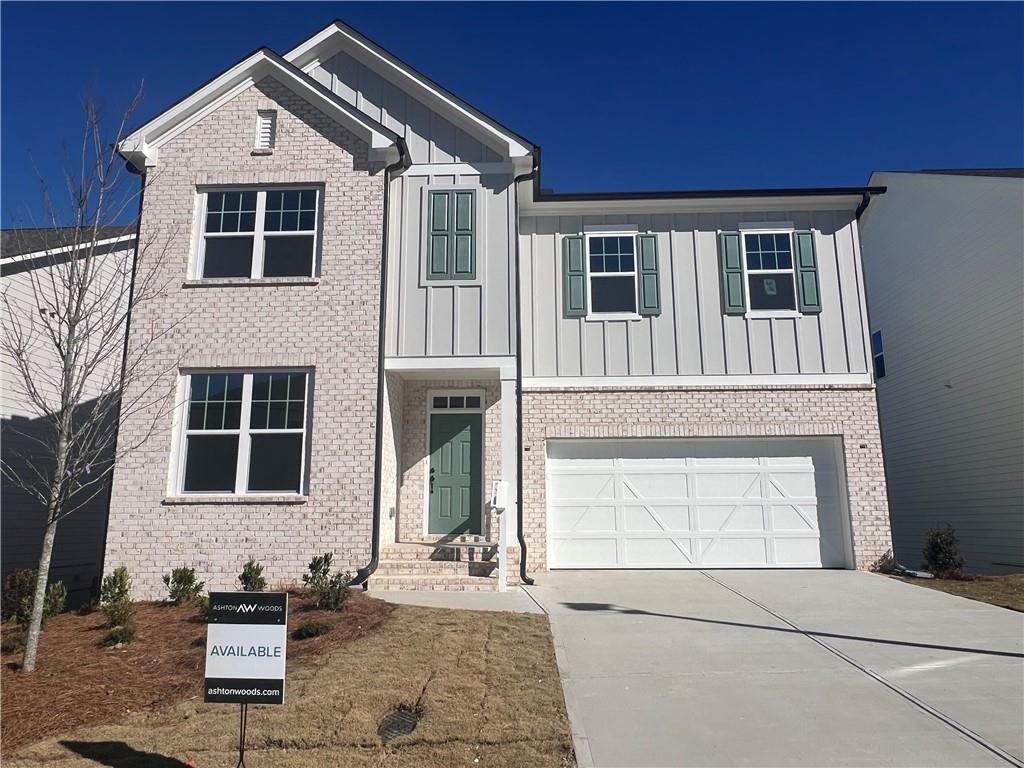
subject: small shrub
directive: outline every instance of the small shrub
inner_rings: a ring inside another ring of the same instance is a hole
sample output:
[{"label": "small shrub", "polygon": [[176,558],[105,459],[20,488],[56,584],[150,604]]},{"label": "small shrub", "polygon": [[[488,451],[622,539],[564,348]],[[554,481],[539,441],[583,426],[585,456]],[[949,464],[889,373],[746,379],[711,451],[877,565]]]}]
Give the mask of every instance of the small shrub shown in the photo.
[{"label": "small shrub", "polygon": [[[31,619],[37,571],[33,569],[20,569],[10,573],[4,583],[3,596],[3,613],[5,619],[12,619],[22,627],[27,627]],[[48,586],[45,594],[43,608],[43,622],[63,611],[65,606],[68,592],[63,582],[55,581]]]},{"label": "small shrub", "polygon": [[36,581],[36,571],[32,569],[17,569],[10,572],[4,580],[2,596],[2,616],[4,620],[13,619],[22,624],[21,617],[25,612],[23,607],[26,603],[30,612]]},{"label": "small shrub", "polygon": [[961,575],[965,562],[959,551],[958,541],[954,529],[948,523],[943,526],[937,526],[930,529],[927,534],[923,555],[924,560],[923,567],[938,578],[955,578]]},{"label": "small shrub", "polygon": [[193,602],[197,609],[197,613],[200,618],[205,621],[208,621],[209,617],[209,605],[210,603],[208,595],[198,595]]},{"label": "small shrub", "polygon": [[312,620],[305,620],[292,633],[293,640],[301,640],[315,637],[323,635],[330,631],[329,625]]},{"label": "small shrub", "polygon": [[351,591],[347,584],[352,580],[350,574],[344,573],[330,574],[333,553],[327,553],[321,556],[314,557],[309,566],[309,574],[303,575],[303,582],[307,585],[311,599],[316,607],[334,611],[341,610],[350,595]]},{"label": "small shrub", "polygon": [[103,578],[101,585],[100,607],[106,618],[106,626],[111,627],[126,626],[134,611],[134,605],[130,598],[131,581],[127,568],[121,565],[111,574]]},{"label": "small shrub", "polygon": [[126,644],[132,642],[135,636],[135,629],[131,626],[125,625],[113,627],[106,633],[101,642],[103,646],[109,647],[121,644]]},{"label": "small shrub", "polygon": [[175,605],[193,601],[201,594],[204,587],[204,582],[198,581],[196,577],[195,568],[183,566],[173,569],[171,573],[164,576],[163,581],[168,590],[169,600]]},{"label": "small shrub", "polygon": [[263,591],[266,586],[266,580],[263,576],[263,566],[253,559],[251,557],[244,565],[241,573],[239,574],[238,579],[244,591],[255,592]]},{"label": "small shrub", "polygon": [[25,641],[25,636],[24,632],[18,631],[12,631],[4,634],[0,640],[0,652],[5,653],[11,653],[19,651],[24,647]]}]

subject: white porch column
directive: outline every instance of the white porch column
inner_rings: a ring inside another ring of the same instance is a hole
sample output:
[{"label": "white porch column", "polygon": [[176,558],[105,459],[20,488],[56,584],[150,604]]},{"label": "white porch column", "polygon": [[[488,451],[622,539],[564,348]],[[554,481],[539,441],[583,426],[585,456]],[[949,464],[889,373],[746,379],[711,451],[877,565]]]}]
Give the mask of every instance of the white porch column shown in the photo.
[{"label": "white porch column", "polygon": [[508,503],[505,510],[500,517],[499,544],[499,591],[508,591],[508,547],[516,545],[517,515],[517,439],[516,378],[514,364],[500,368],[501,386],[501,479],[508,483]]}]

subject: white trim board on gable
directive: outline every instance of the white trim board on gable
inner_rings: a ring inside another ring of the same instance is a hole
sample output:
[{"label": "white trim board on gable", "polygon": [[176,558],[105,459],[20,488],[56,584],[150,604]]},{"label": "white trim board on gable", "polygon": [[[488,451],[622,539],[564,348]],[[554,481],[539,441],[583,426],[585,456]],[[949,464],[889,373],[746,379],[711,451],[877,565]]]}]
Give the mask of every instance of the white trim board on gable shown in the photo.
[{"label": "white trim board on gable", "polygon": [[371,152],[384,162],[397,159],[396,141],[399,135],[360,112],[295,68],[273,51],[262,48],[242,60],[127,136],[118,147],[120,154],[139,170],[157,165],[159,148],[211,112],[263,78],[270,76],[349,129],[369,144]]}]

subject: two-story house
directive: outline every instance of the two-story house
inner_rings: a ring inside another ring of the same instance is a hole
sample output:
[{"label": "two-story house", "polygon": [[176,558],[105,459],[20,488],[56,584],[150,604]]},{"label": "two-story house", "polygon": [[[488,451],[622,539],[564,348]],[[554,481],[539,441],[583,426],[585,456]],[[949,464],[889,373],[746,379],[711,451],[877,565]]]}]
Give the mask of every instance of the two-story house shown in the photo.
[{"label": "two-story house", "polygon": [[176,370],[179,403],[161,430],[117,469],[110,513],[106,566],[128,565],[142,594],[157,594],[162,573],[181,563],[193,564],[212,587],[230,587],[244,559],[257,557],[272,583],[296,581],[313,554],[325,551],[372,586],[489,590],[553,568],[869,567],[891,548],[856,217],[879,188],[752,190],[638,194],[554,194],[540,191],[540,148],[455,96],[344,24],[335,22],[283,56],[260,48],[137,130],[119,149],[145,179],[142,232],[174,238],[173,288],[131,325],[187,320],[170,332],[157,367]]}]

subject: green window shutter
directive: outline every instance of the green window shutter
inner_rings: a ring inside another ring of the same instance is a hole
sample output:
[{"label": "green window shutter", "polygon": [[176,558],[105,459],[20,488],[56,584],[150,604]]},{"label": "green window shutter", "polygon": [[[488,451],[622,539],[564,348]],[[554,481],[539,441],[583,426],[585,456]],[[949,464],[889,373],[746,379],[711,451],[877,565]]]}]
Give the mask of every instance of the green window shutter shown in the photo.
[{"label": "green window shutter", "polygon": [[473,190],[458,190],[452,193],[454,198],[454,211],[452,231],[452,239],[454,243],[454,259],[452,277],[459,279],[475,279],[475,196]]},{"label": "green window shutter", "polygon": [[428,202],[428,260],[427,279],[443,279],[449,276],[451,264],[452,193],[445,191],[430,191]]},{"label": "green window shutter", "polygon": [[809,314],[820,313],[822,309],[820,291],[820,283],[818,274],[814,234],[810,231],[799,231],[795,233],[797,256],[796,261],[799,309],[803,313]]},{"label": "green window shutter", "polygon": [[736,232],[721,232],[719,236],[719,251],[723,313],[733,315],[745,314],[746,308],[745,290],[740,243],[740,234]]},{"label": "green window shutter", "polygon": [[446,191],[430,191],[428,201],[428,259],[427,278],[435,280],[444,279],[475,279],[475,192],[471,190],[450,190]]},{"label": "green window shutter", "polygon": [[563,238],[563,308],[565,317],[579,317],[586,315],[586,276],[584,250],[584,238],[580,236],[568,236]]},{"label": "green window shutter", "polygon": [[639,257],[638,271],[639,287],[639,314],[643,316],[657,316],[661,314],[659,268],[656,235],[650,234],[637,235],[637,250]]}]

